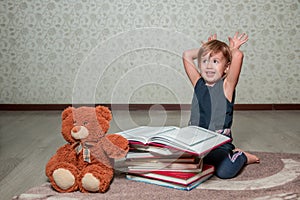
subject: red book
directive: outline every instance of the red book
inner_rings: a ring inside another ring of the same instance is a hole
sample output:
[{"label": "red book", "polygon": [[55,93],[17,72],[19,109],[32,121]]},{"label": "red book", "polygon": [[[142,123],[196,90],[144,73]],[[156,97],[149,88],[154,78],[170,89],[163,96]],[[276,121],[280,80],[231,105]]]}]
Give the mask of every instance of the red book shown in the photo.
[{"label": "red book", "polygon": [[136,175],[149,178],[158,180],[163,181],[179,184],[187,186],[207,175],[215,173],[214,172],[214,167],[210,165],[203,165],[202,172],[195,173],[191,172],[170,171],[153,171],[149,173],[142,173],[134,174],[132,175]]}]

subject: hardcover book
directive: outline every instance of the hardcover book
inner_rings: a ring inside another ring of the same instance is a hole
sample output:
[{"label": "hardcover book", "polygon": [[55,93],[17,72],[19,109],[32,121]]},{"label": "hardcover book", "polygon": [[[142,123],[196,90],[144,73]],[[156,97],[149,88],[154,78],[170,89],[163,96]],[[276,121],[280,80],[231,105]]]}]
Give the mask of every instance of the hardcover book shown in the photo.
[{"label": "hardcover book", "polygon": [[208,174],[212,174],[214,171],[214,167],[210,165],[204,165],[202,171],[197,173],[190,172],[170,171],[155,171],[147,173],[141,173],[137,174],[144,177],[156,179],[169,182],[175,183],[177,184],[188,185],[202,177]]},{"label": "hardcover book", "polygon": [[216,147],[221,145],[230,141],[231,139],[225,136],[215,132],[196,126],[189,126],[181,128],[173,126],[157,127],[141,126],[136,128],[117,133],[128,139],[131,145],[137,145],[140,151],[144,145],[146,151],[151,151],[151,146],[160,147],[164,151],[169,148],[182,151],[189,153],[203,156]]},{"label": "hardcover book", "polygon": [[146,183],[153,184],[161,186],[173,188],[181,190],[186,190],[188,191],[193,189],[208,179],[212,176],[214,171],[214,167],[210,165],[204,165],[203,168],[202,172],[197,173],[175,172],[168,172],[170,171],[162,172],[157,172],[133,174],[127,174],[126,177],[127,179]]},{"label": "hardcover book", "polygon": [[145,161],[132,161],[126,160],[125,162],[125,166],[127,166],[128,170],[145,171],[152,171],[161,170],[163,169],[164,171],[169,170],[178,170],[176,171],[185,170],[201,170],[202,166],[202,159],[198,158],[197,160],[196,158],[193,160],[188,160],[187,162],[183,162],[183,160],[179,159],[171,159],[167,162],[163,162],[158,159],[154,159]]}]

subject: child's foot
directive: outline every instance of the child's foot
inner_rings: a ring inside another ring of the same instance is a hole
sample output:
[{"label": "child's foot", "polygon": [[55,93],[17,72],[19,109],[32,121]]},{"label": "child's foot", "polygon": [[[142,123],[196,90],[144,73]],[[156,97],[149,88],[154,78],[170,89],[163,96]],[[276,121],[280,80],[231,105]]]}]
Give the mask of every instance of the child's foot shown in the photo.
[{"label": "child's foot", "polygon": [[247,163],[245,164],[250,164],[259,163],[260,161],[260,160],[257,156],[246,152],[240,149],[237,148],[232,151],[240,151],[244,153],[247,158]]}]

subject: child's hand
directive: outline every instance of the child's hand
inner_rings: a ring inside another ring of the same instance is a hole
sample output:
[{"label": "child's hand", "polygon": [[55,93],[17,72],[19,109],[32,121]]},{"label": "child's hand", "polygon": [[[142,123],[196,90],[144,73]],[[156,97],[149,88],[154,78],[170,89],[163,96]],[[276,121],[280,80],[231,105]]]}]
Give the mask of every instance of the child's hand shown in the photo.
[{"label": "child's hand", "polygon": [[214,35],[209,36],[208,41],[215,40],[217,39],[217,34],[212,34]]},{"label": "child's hand", "polygon": [[228,36],[229,41],[229,45],[230,49],[239,49],[241,45],[247,42],[248,40],[248,35],[244,33],[243,32],[240,36],[239,33],[240,32],[236,32],[233,38],[229,37]]},{"label": "child's hand", "polygon": [[[207,43],[208,42],[212,40],[216,40],[217,38],[217,34],[212,34],[214,35],[210,35],[208,38],[208,39]],[[207,42],[203,42],[203,41],[200,43],[204,44]]]}]

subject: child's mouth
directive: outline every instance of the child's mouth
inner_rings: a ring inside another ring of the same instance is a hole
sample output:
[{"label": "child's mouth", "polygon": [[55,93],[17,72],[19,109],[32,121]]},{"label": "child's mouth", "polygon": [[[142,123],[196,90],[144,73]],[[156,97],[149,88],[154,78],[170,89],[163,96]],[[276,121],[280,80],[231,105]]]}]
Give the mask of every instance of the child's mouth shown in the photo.
[{"label": "child's mouth", "polygon": [[211,77],[215,75],[215,72],[207,71],[206,74],[208,77]]}]

